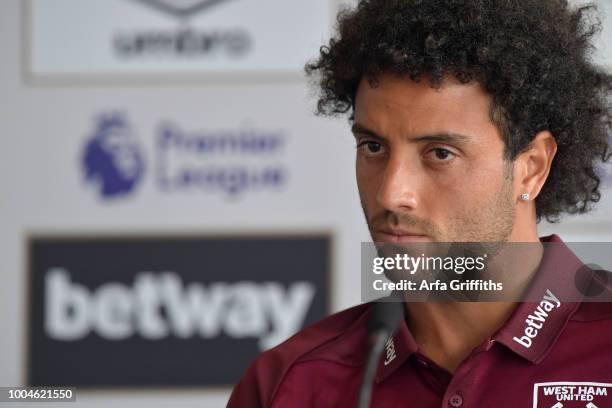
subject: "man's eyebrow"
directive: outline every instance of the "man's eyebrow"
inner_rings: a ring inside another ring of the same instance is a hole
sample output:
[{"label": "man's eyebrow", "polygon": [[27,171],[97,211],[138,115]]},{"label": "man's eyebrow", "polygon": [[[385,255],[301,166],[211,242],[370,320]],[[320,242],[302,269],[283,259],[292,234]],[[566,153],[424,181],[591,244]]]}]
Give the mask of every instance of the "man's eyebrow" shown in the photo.
[{"label": "man's eyebrow", "polygon": [[[440,132],[440,133],[418,136],[409,138],[409,142],[420,142],[424,141],[437,142],[444,142],[448,143],[451,142],[460,143],[468,141],[473,138],[466,135],[450,132]],[[351,130],[354,135],[361,134],[377,139],[386,140],[386,138],[369,129],[362,125],[356,123],[352,126]]]},{"label": "man's eyebrow", "polygon": [[439,133],[428,135],[418,136],[410,139],[410,141],[415,142],[423,141],[444,142],[448,143],[451,142],[460,143],[468,141],[473,138],[466,135],[456,133],[452,133]]},{"label": "man's eyebrow", "polygon": [[384,136],[379,135],[375,132],[369,129],[364,126],[357,123],[356,123],[352,125],[351,130],[353,134],[355,137],[359,134],[368,136],[377,139],[385,140]]}]

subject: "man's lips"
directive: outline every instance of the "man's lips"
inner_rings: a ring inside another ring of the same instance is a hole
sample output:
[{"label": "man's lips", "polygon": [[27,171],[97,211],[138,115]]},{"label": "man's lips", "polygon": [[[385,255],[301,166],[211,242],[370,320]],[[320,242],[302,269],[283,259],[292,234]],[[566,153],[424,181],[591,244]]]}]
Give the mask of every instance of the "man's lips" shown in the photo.
[{"label": "man's lips", "polygon": [[417,242],[424,242],[431,241],[430,237],[424,234],[414,231],[395,230],[387,229],[375,230],[374,237],[376,242],[402,243]]}]

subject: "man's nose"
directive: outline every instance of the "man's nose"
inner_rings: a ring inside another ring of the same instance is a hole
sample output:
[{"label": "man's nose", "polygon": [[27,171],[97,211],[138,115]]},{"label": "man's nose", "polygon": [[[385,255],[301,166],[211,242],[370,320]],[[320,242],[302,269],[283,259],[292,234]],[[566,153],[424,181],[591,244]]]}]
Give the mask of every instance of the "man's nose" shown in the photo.
[{"label": "man's nose", "polygon": [[382,183],[379,188],[377,194],[377,203],[387,210],[393,212],[402,212],[414,210],[418,207],[419,201],[417,191],[422,178],[419,174],[418,167],[415,163],[400,154],[395,154],[390,157],[386,167]]}]

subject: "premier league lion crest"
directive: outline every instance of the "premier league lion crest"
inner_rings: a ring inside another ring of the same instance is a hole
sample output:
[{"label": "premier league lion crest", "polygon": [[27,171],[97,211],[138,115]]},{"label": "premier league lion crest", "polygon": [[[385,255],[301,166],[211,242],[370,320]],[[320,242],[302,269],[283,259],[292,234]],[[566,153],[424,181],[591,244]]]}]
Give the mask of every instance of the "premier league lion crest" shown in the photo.
[{"label": "premier league lion crest", "polygon": [[88,182],[97,186],[102,198],[111,198],[124,195],[132,191],[142,177],[144,170],[144,161],[140,147],[124,115],[116,114],[104,115],[97,120],[96,127],[85,147],[82,159],[82,165]]}]

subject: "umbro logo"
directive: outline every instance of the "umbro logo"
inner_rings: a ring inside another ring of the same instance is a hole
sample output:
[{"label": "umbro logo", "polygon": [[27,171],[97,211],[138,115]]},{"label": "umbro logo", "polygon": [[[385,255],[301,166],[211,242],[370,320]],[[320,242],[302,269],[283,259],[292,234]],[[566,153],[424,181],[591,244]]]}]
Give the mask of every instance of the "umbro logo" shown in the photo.
[{"label": "umbro logo", "polygon": [[384,365],[386,366],[394,360],[397,356],[392,336],[386,343],[385,346],[385,358]]},{"label": "umbro logo", "polygon": [[137,0],[166,13],[179,17],[186,17],[195,14],[220,3],[226,2],[229,0]]}]

